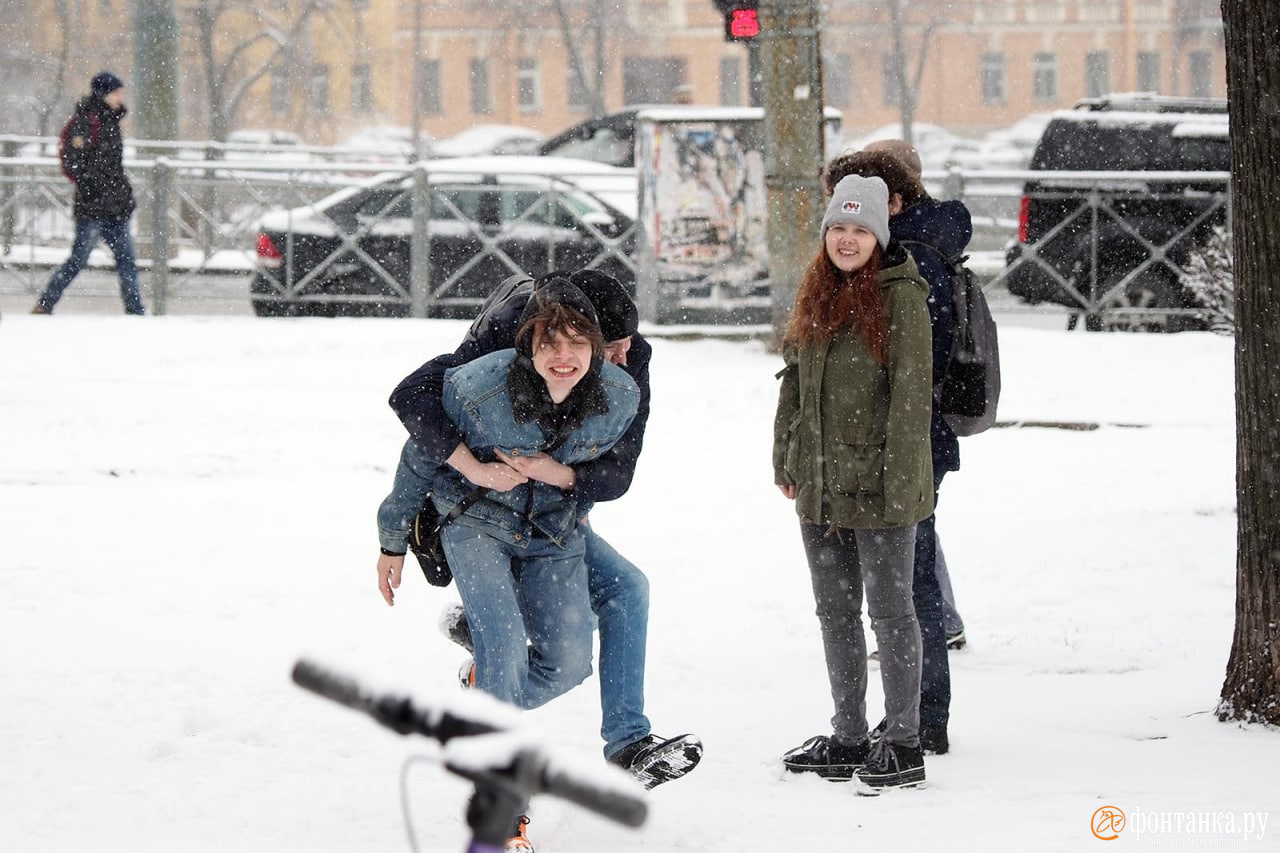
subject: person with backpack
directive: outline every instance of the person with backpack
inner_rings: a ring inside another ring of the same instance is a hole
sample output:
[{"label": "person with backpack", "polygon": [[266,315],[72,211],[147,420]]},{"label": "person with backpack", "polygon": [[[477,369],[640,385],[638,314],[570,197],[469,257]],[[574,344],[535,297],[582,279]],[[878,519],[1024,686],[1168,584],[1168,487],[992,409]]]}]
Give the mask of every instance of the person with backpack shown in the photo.
[{"label": "person with backpack", "polygon": [[[889,191],[882,179],[849,174],[838,183],[822,221],[822,246],[803,274],[783,341],[783,368],[774,425],[773,462],[775,484],[794,504],[812,583],[834,709],[831,735],[813,736],[782,756],[785,770],[838,781],[858,780],[872,789],[913,788],[926,784],[920,729],[921,675],[921,633],[912,598],[913,555],[917,524],[932,515],[934,501],[930,431],[932,379],[929,290],[910,255],[889,233]],[[885,715],[879,738],[872,741],[866,714],[868,663],[861,611],[864,598],[879,648]]]},{"label": "person with backpack", "polygon": [[[630,375],[641,392],[636,416],[616,445],[591,460],[573,466],[569,488],[583,507],[620,498],[629,489],[642,446],[650,408],[649,366],[653,348],[638,330],[638,309],[622,284],[611,276],[593,269],[569,273],[553,272],[537,279],[517,273],[499,284],[479,312],[457,350],[428,361],[400,382],[388,401],[408,431],[411,443],[428,455],[440,458],[465,457],[470,452],[462,434],[442,414],[443,378],[447,370],[513,344],[520,317],[536,288],[545,280],[564,275],[585,294],[597,311],[605,341],[604,358]],[[645,675],[650,582],[642,571],[616,551],[589,522],[582,524],[592,609],[598,621],[602,751],[608,761],[630,772],[648,788],[681,777],[695,767],[703,752],[700,740],[689,733],[667,738],[654,733],[645,711]],[[445,612],[441,627],[449,638],[469,651],[472,643],[467,615],[455,609]],[[498,469],[472,479],[476,486],[504,486],[511,472]],[[537,459],[512,460],[520,469],[518,476],[536,477]],[[402,580],[398,571],[387,577],[386,597]]]},{"label": "person with backpack", "polygon": [[[938,202],[929,197],[903,148],[913,151],[905,141],[894,140],[873,149],[842,155],[828,163],[823,180],[829,193],[848,175],[880,178],[889,190],[889,232],[912,254],[922,278],[928,283],[932,349],[932,377],[936,387],[950,368],[955,325],[954,294],[947,260],[962,254],[972,235],[971,216],[960,201]],[[943,754],[949,751],[949,727],[951,692],[947,637],[942,589],[938,574],[935,516],[931,513],[917,525],[912,583],[915,610],[922,639],[923,660],[920,707],[920,744],[926,753]],[[934,503],[945,473],[960,469],[958,437],[935,402],[930,421]]]},{"label": "person with backpack", "polygon": [[59,136],[59,154],[64,174],[75,184],[73,212],[76,230],[70,256],[53,274],[32,310],[33,314],[50,315],[66,290],[87,264],[90,254],[100,238],[109,246],[115,258],[124,308],[129,315],[145,315],[138,287],[136,256],[130,232],[130,220],[135,208],[133,191],[123,166],[123,140],[120,123],[127,113],[124,101],[124,85],[119,77],[107,70],[92,77],[90,94],[79,102]]}]

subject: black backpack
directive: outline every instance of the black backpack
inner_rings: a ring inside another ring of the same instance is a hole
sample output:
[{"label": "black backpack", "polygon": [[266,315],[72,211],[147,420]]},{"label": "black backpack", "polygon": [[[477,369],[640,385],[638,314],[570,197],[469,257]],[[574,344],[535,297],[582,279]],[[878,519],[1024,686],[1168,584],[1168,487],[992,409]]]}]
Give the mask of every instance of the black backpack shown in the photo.
[{"label": "black backpack", "polygon": [[954,332],[950,355],[944,375],[934,388],[935,405],[943,418],[958,437],[980,434],[994,425],[1001,386],[997,328],[981,286],[973,272],[966,266],[967,254],[951,258],[937,246],[919,241],[901,240],[901,244],[925,246],[940,257],[950,277],[953,298]]}]

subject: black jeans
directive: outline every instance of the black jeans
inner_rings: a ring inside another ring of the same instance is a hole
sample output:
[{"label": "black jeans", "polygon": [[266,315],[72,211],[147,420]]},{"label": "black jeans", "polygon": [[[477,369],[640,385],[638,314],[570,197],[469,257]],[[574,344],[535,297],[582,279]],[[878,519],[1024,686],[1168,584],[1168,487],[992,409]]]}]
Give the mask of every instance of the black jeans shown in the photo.
[{"label": "black jeans", "polygon": [[[935,568],[936,552],[935,517],[932,515],[917,524],[913,574],[913,601],[921,637],[923,661],[921,679],[920,725],[946,730],[948,724],[951,695],[950,673],[943,613],[942,595]],[[945,472],[934,471],[935,499]]]}]

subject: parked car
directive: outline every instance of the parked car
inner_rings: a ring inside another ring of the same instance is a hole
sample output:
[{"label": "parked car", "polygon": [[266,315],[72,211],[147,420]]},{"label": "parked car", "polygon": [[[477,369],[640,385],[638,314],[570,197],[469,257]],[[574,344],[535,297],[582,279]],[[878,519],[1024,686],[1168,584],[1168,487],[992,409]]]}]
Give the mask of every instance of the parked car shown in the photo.
[{"label": "parked car", "polygon": [[[469,317],[494,287],[514,271],[538,275],[554,269],[601,268],[634,290],[634,274],[628,259],[635,246],[634,207],[629,214],[604,198],[629,184],[634,205],[634,177],[610,167],[555,158],[513,156],[432,160],[427,171],[430,205],[428,217],[430,310],[434,316]],[[411,258],[414,233],[413,176],[401,172],[335,193],[312,205],[267,214],[259,222],[256,250],[257,265],[250,287],[253,308],[259,316],[406,316],[410,310]]]},{"label": "parked car", "polygon": [[533,129],[515,125],[483,124],[473,126],[453,136],[435,140],[432,146],[432,157],[451,157],[497,155],[536,155],[540,144],[546,139],[545,134]]},{"label": "parked car", "polygon": [[1229,172],[1226,101],[1220,100],[1173,98],[1131,93],[1084,100],[1072,109],[1056,112],[1046,126],[1028,170],[1056,173],[1026,182],[1020,208],[1018,238],[1007,251],[1005,280],[1010,292],[1028,302],[1055,302],[1080,310],[1090,328],[1140,328],[1172,330],[1199,326],[1187,312],[1170,314],[1169,310],[1195,307],[1192,295],[1179,282],[1189,251],[1207,242],[1213,228],[1226,222],[1228,188],[1222,176],[1186,176],[1170,181],[1124,179],[1109,172]]},{"label": "parked car", "polygon": [[[638,115],[643,112],[669,120],[706,120],[763,119],[763,109],[758,107],[713,107],[689,105],[634,105],[606,115],[587,119],[549,138],[539,146],[538,153],[544,156],[578,158],[620,167],[635,167],[635,131]],[[825,112],[829,139],[828,150],[834,150],[840,137],[843,114],[834,108],[827,108]]]}]

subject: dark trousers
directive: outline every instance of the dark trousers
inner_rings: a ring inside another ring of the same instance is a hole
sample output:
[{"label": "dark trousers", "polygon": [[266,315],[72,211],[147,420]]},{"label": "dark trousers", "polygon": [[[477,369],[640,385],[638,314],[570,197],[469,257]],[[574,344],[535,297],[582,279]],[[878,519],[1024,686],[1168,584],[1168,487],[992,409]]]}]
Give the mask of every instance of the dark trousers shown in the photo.
[{"label": "dark trousers", "polygon": [[[951,690],[949,664],[943,613],[942,595],[935,568],[937,539],[935,533],[935,517],[932,515],[917,524],[913,573],[913,602],[921,636],[923,662],[921,676],[920,722],[922,726],[945,729],[948,725]],[[935,471],[935,497],[945,472]]]}]

